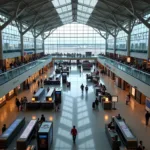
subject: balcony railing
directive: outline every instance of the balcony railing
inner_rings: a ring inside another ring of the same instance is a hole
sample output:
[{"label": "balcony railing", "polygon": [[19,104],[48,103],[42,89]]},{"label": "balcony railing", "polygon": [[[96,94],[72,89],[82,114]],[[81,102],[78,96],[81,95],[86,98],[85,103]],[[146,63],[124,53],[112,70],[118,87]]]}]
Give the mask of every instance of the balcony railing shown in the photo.
[{"label": "balcony railing", "polygon": [[1,85],[9,81],[18,76],[31,69],[42,63],[46,61],[46,60],[51,58],[51,56],[48,56],[44,57],[40,59],[34,61],[19,67],[12,69],[9,71],[5,72],[1,74],[0,75],[0,85]]},{"label": "balcony railing", "polygon": [[128,74],[141,81],[145,83],[146,84],[150,85],[150,74],[143,71],[139,70],[135,68],[119,62],[110,58],[105,57],[103,56],[99,56],[100,59],[104,59],[106,63],[111,65]]}]

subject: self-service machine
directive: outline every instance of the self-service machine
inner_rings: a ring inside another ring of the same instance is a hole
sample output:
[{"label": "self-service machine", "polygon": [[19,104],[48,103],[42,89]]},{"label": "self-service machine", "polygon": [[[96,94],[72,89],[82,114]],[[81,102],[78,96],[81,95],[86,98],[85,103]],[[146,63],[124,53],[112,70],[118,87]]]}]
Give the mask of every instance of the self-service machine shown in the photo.
[{"label": "self-service machine", "polygon": [[62,83],[65,83],[63,84],[67,83],[67,73],[63,73],[62,76]]},{"label": "self-service machine", "polygon": [[61,102],[61,98],[62,100],[61,95],[61,88],[56,88],[55,93],[55,100],[57,100],[60,104]]},{"label": "self-service machine", "polygon": [[37,141],[38,148],[36,149],[41,150],[49,150],[51,146],[53,139],[53,122],[43,122],[38,132]]}]

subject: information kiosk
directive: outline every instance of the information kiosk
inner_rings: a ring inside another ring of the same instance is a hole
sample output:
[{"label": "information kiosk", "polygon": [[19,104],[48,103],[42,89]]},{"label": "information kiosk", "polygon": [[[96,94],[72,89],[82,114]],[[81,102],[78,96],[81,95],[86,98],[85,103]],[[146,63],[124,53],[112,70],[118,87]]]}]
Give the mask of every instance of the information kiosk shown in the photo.
[{"label": "information kiosk", "polygon": [[63,73],[62,76],[62,83],[67,83],[67,73]]},{"label": "information kiosk", "polygon": [[57,100],[60,104],[61,102],[61,88],[56,88],[55,93],[55,100]]},{"label": "information kiosk", "polygon": [[49,150],[51,146],[53,139],[53,122],[43,122],[38,132],[37,141],[38,145],[37,143],[38,147],[38,150]]},{"label": "information kiosk", "polygon": [[37,129],[37,120],[31,120],[23,132],[20,137],[17,141],[17,150],[26,150],[26,149],[30,142]]},{"label": "information kiosk", "polygon": [[16,119],[9,127],[0,137],[0,148],[4,149],[8,147],[10,145],[14,138],[20,131],[24,125],[25,123],[25,118],[18,118],[20,119]]}]

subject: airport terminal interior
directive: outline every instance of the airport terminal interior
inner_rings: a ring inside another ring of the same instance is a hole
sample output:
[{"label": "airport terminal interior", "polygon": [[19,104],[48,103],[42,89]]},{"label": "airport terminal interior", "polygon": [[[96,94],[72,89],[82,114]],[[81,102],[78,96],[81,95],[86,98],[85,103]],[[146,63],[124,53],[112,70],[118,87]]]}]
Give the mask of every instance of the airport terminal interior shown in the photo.
[{"label": "airport terminal interior", "polygon": [[150,0],[0,0],[0,150],[150,150],[150,65]]}]

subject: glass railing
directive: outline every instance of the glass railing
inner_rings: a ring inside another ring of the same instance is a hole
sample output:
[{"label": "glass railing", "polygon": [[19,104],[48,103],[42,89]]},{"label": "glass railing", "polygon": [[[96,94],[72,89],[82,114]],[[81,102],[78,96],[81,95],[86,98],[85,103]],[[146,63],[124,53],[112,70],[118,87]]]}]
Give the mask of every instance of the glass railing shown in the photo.
[{"label": "glass railing", "polygon": [[12,69],[11,70],[4,73],[0,74],[0,85],[1,85],[9,81],[18,76],[31,69],[44,62],[48,59],[51,59],[51,56],[46,56],[42,58],[35,61],[29,63],[25,65]]},{"label": "glass railing", "polygon": [[110,64],[115,67],[122,71],[123,71],[128,74],[145,83],[146,84],[150,85],[150,74],[143,71],[139,70],[135,68],[119,62],[109,58],[103,56],[99,56],[100,59],[104,59],[106,63]]}]

